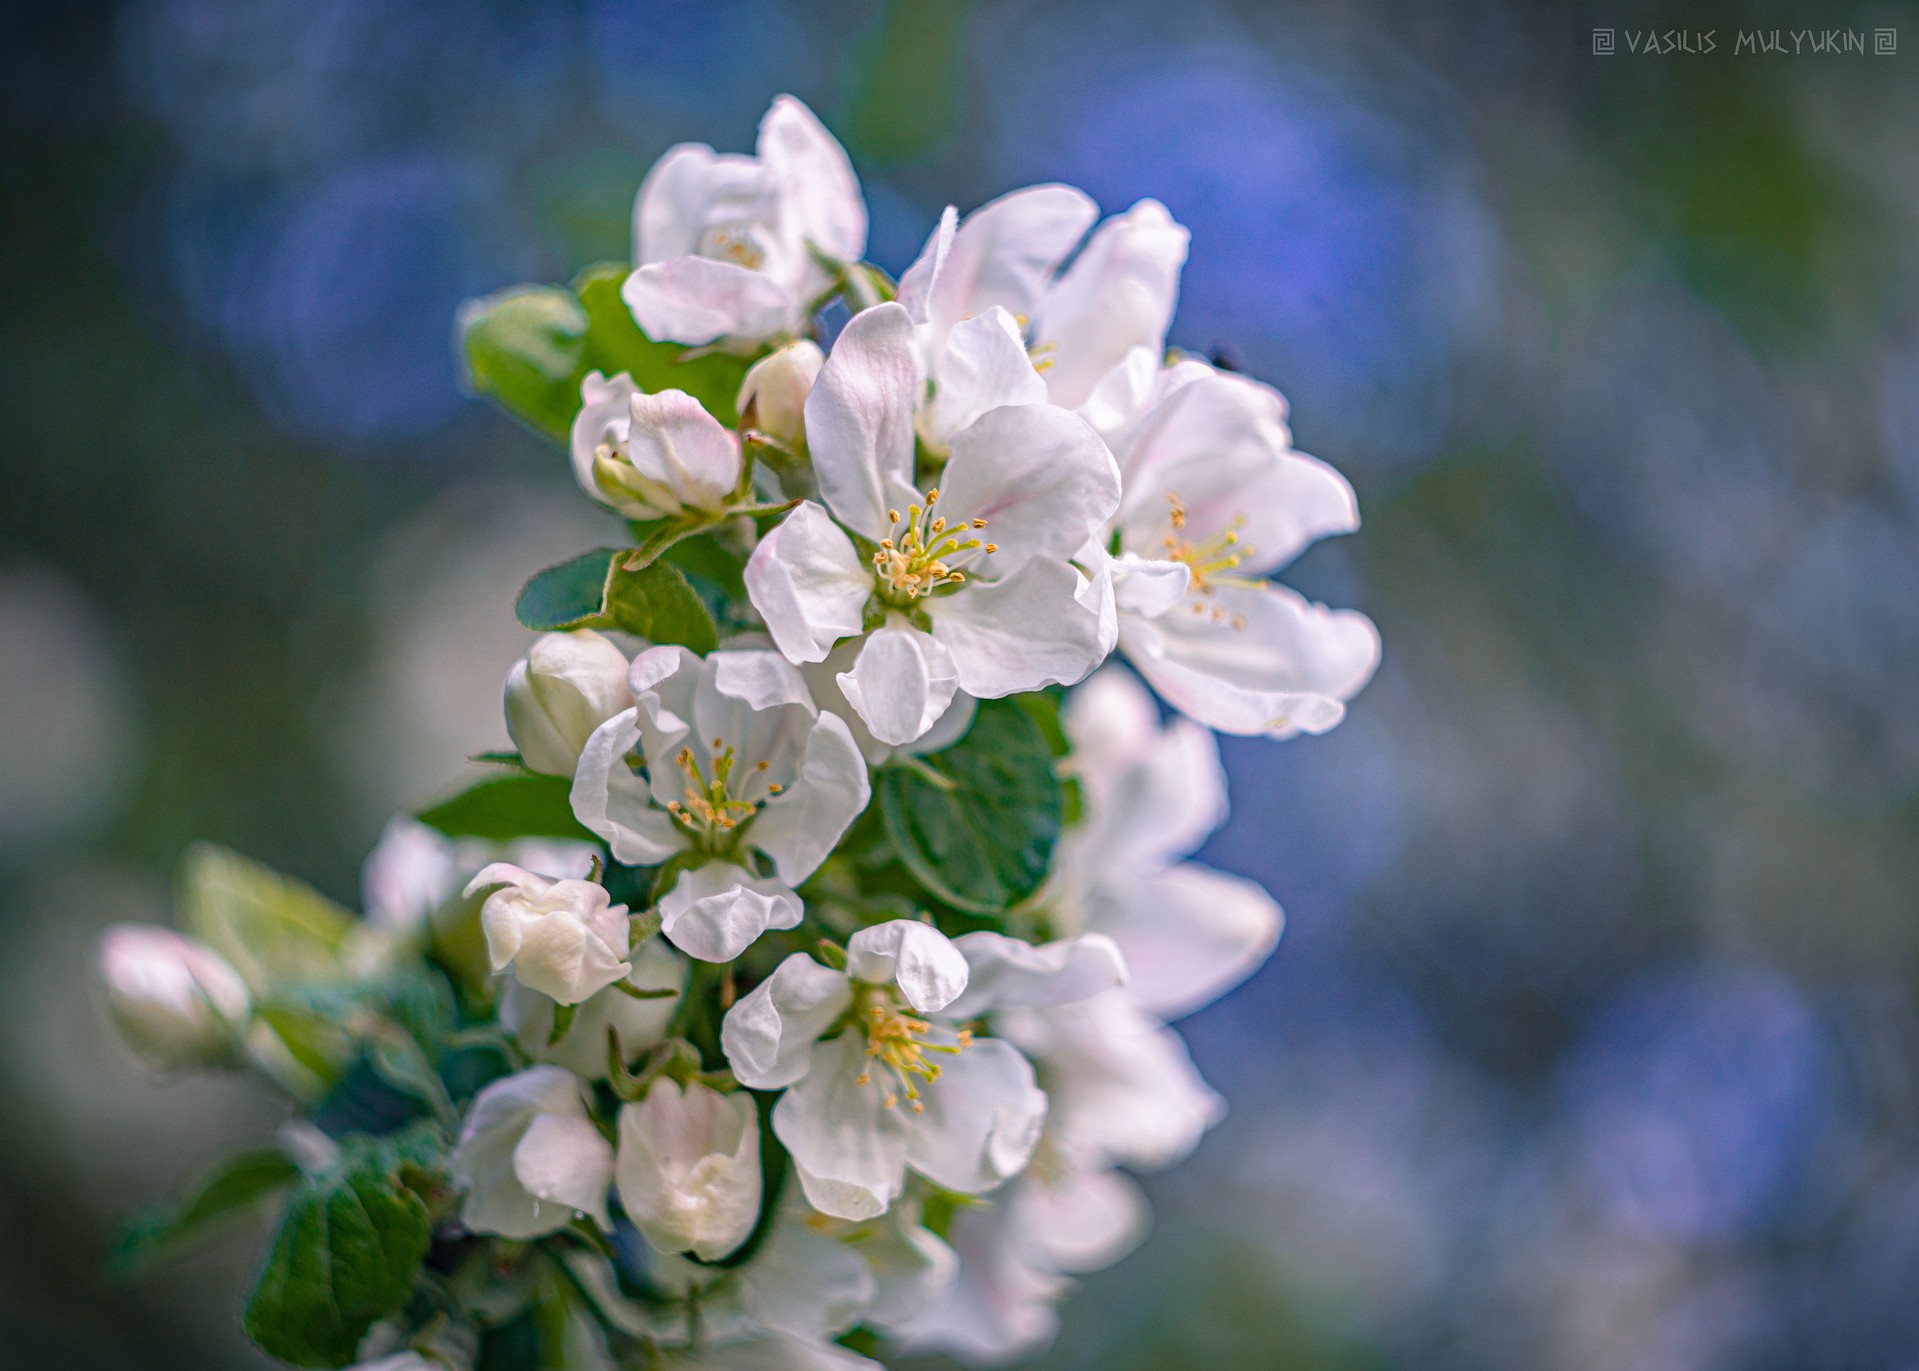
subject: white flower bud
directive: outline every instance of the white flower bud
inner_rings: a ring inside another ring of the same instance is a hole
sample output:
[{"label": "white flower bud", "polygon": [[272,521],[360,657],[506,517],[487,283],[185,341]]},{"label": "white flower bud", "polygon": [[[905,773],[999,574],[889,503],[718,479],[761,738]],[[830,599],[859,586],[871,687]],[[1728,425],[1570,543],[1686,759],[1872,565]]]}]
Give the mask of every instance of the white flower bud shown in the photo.
[{"label": "white flower bud", "polygon": [[598,726],[632,704],[627,685],[628,663],[622,651],[594,630],[580,629],[569,632],[547,634],[535,642],[524,658],[513,666],[505,686],[505,708],[508,730],[528,768],[548,774],[572,776],[584,744]]},{"label": "white flower bud", "polygon": [[696,1081],[683,1088],[669,1078],[656,1079],[643,1100],[621,1108],[615,1177],[621,1201],[629,1216],[653,1244],[666,1251],[690,1251],[703,1260],[716,1260],[735,1250],[753,1229],[760,1208],[762,1187],[757,1115],[750,1095],[720,1093]]},{"label": "white flower bud", "polygon": [[745,376],[736,405],[747,426],[768,436],[796,451],[805,447],[804,405],[826,358],[818,345],[809,339],[800,339],[785,345],[753,365]]},{"label": "white flower bud", "polygon": [[665,519],[693,509],[715,515],[724,509],[740,479],[743,460],[738,439],[687,393],[670,389],[651,394],[641,391],[625,373],[611,378],[592,371],[582,384],[582,407],[571,429],[570,448],[576,478],[588,495],[631,519]]},{"label": "white flower bud", "polygon": [[575,879],[553,881],[504,862],[484,868],[465,889],[469,896],[489,886],[497,886],[482,908],[481,921],[493,971],[500,972],[511,966],[518,981],[562,1004],[576,1005],[632,972],[627,956],[630,935],[626,906],[611,906],[609,893],[597,883]]},{"label": "white flower bud", "polygon": [[455,1182],[464,1193],[460,1221],[471,1230],[525,1240],[560,1230],[577,1214],[591,1215],[602,1228],[611,1228],[604,1202],[612,1171],[612,1149],[591,1120],[581,1082],[562,1068],[543,1064],[490,1083],[473,1100],[448,1163]]},{"label": "white flower bud", "polygon": [[114,1019],[128,1044],[159,1067],[174,1068],[213,1064],[230,1055],[250,1011],[250,996],[240,976],[228,962],[201,942],[158,925],[122,924],[109,928],[99,946],[99,964]]}]

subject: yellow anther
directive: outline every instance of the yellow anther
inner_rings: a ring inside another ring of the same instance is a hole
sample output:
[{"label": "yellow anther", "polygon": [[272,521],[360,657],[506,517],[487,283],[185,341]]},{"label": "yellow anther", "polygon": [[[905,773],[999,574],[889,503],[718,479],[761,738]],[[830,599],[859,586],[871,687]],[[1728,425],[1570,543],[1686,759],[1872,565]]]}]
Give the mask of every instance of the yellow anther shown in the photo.
[{"label": "yellow anther", "polygon": [[987,525],[987,521],[983,518],[977,517],[971,520],[971,527],[974,529],[984,529]]},{"label": "yellow anther", "polygon": [[1249,586],[1257,583],[1229,575],[1254,552],[1252,548],[1241,544],[1239,530],[1246,523],[1243,515],[1235,516],[1227,528],[1197,541],[1188,539],[1184,533],[1188,520],[1188,513],[1179,495],[1170,491],[1164,494],[1169,506],[1168,518],[1171,530],[1162,540],[1166,558],[1187,565],[1192,589],[1201,594],[1211,594],[1215,586],[1221,584]]},{"label": "yellow anther", "polygon": [[[767,800],[782,790],[780,784],[768,782],[764,794],[755,797],[747,793],[736,795],[730,790],[737,759],[735,749],[726,745],[722,738],[714,737],[710,751],[711,776],[703,768],[691,747],[682,747],[674,760],[687,779],[681,800],[669,801],[665,807],[673,818],[696,835],[712,840],[733,830],[752,817]],[[770,763],[762,760],[754,764],[751,774],[762,775],[770,769]]]},{"label": "yellow anther", "polygon": [[996,551],[998,547],[964,535],[987,526],[986,518],[973,518],[952,523],[933,512],[940,495],[938,488],[927,491],[924,503],[910,505],[903,519],[897,510],[888,510],[891,531],[880,543],[872,558],[883,596],[896,604],[916,599],[944,586],[964,584],[965,578],[960,569],[981,551]]}]

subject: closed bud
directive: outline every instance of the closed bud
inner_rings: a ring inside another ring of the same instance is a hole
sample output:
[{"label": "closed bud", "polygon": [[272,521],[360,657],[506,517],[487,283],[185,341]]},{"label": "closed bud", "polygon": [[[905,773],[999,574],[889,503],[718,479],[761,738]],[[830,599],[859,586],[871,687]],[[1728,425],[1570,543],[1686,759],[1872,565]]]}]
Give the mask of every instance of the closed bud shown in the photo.
[{"label": "closed bud", "polygon": [[738,438],[688,393],[671,389],[650,394],[639,390],[627,374],[607,378],[595,371],[582,382],[582,406],[570,432],[570,450],[576,477],[585,493],[630,519],[647,520],[672,517],[693,511],[716,515],[724,510],[739,481],[743,461]]},{"label": "closed bud", "polygon": [[109,929],[100,942],[99,965],[112,1014],[127,1043],[155,1065],[169,1069],[218,1064],[233,1053],[250,1010],[250,996],[240,976],[228,962],[201,942],[160,926],[122,923]]},{"label": "closed bud", "polygon": [[481,921],[492,968],[497,973],[511,967],[520,983],[564,1005],[575,1005],[629,975],[634,968],[627,958],[630,935],[626,906],[611,904],[607,891],[596,883],[578,879],[552,880],[505,863],[495,863],[482,870],[465,889],[469,897],[488,887],[495,887],[482,908]]},{"label": "closed bud", "polygon": [[668,1252],[691,1251],[703,1261],[718,1260],[736,1249],[753,1229],[759,1213],[762,1188],[757,1114],[750,1095],[721,1093],[695,1081],[683,1087],[664,1076],[655,1081],[642,1101],[621,1108],[615,1177],[621,1201],[629,1216],[654,1245]]},{"label": "closed bud", "polygon": [[632,704],[626,682],[628,663],[621,650],[594,630],[580,629],[548,634],[536,641],[525,657],[512,668],[505,687],[505,708],[508,730],[528,768],[544,773],[571,777],[587,739],[600,724]]},{"label": "closed bud", "polygon": [[739,395],[737,407],[746,425],[797,452],[805,446],[804,405],[825,360],[823,351],[812,340],[802,339],[787,344],[760,360],[746,373]]}]

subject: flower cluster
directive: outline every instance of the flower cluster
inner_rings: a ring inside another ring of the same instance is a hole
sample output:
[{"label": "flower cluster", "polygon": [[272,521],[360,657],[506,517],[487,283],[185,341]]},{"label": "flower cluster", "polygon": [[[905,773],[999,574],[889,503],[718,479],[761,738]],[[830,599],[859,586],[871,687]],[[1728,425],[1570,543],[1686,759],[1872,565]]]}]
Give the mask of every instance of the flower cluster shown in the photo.
[{"label": "flower cluster", "polygon": [[237,1160],[184,1204],[133,1229],[140,1256],[233,1205],[284,1192],[287,1214],[246,1310],[246,1328],[269,1353],[311,1366],[860,1367],[887,1350],[1002,1365],[1046,1344],[1064,1290],[1141,1241],[1148,1210],[1131,1174],[1180,1161],[1224,1112],[1169,1024],[1240,983],[1274,950],[1281,911],[1259,886],[1187,861],[1227,811],[1214,730],[1276,738],[1331,728],[1377,664],[1378,638],[1364,616],[1310,603],[1267,578],[1315,538],[1357,527],[1354,493],[1332,468],[1293,449],[1276,391],[1166,346],[1188,234],[1152,200],[1107,220],[1071,187],[1035,186],[942,221],[898,284],[863,261],[866,214],[847,155],[802,104],[777,100],[751,157],[676,147],[639,188],[631,266],[475,302],[462,319],[474,387],[568,443],[583,492],[625,521],[626,540],[534,576],[517,611],[541,635],[504,682],[509,752],[466,791],[391,826],[367,865],[364,918],[228,853],[198,849],[184,881],[187,933],[123,927],[101,949],[111,1007],[128,1038],[160,1066],[254,1069],[305,1106],[274,1149]]}]

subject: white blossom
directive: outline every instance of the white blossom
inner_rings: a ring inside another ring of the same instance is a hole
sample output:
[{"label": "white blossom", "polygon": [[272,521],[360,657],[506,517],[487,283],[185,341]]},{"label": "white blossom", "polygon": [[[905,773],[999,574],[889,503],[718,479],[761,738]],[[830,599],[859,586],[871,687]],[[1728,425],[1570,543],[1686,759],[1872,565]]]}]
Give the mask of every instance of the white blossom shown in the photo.
[{"label": "white blossom", "polygon": [[[804,912],[793,887],[815,871],[871,797],[865,764],[843,720],[818,710],[798,672],[774,652],[727,649],[701,658],[681,647],[665,646],[642,652],[634,661],[628,681],[637,705],[602,724],[584,749],[572,791],[573,810],[582,823],[607,840],[616,859],[651,866],[676,858],[685,867],[659,901],[665,937],[693,957],[728,962],[767,930],[795,927]],[[771,863],[773,877],[758,877],[749,866],[755,852]]]},{"label": "white blossom", "polygon": [[482,909],[481,920],[492,968],[497,974],[510,966],[519,982],[565,1005],[576,1005],[632,972],[627,956],[631,932],[625,906],[613,906],[606,890],[595,882],[572,879],[554,881],[506,863],[494,863],[478,873],[466,887],[468,896],[494,886]]},{"label": "white blossom", "polygon": [[98,967],[107,992],[107,1004],[127,1044],[162,1069],[215,1064],[232,1054],[250,1013],[250,993],[236,970],[218,953],[198,940],[157,925],[126,923],[110,926],[99,943]]},{"label": "white blossom", "polygon": [[623,1106],[618,1117],[619,1143],[615,1172],[620,1199],[628,1215],[654,1245],[668,1251],[690,1251],[703,1260],[717,1260],[735,1250],[755,1226],[761,1203],[760,1130],[752,1098],[744,1093],[725,1095],[695,1080],[684,1087],[664,1076],[654,1081],[641,1101]]},{"label": "white blossom", "polygon": [[581,1081],[559,1066],[539,1065],[491,1083],[473,1099],[449,1162],[453,1178],[464,1194],[459,1219],[469,1230],[525,1240],[560,1230],[581,1213],[591,1216],[604,1228],[610,1227],[605,1201],[613,1170],[614,1150],[590,1119]]},{"label": "white blossom", "polygon": [[839,337],[806,404],[806,432],[824,505],[804,501],[761,540],[745,570],[748,592],[781,652],[794,663],[822,662],[842,639],[862,637],[858,655],[835,681],[876,740],[889,746],[911,743],[933,729],[959,692],[987,699],[1081,679],[1103,656],[1097,598],[1070,559],[1117,509],[1119,490],[1113,460],[1084,421],[1049,403],[1004,311],[995,310],[953,331],[985,359],[970,376],[978,388],[947,411],[933,405],[951,449],[936,487],[915,485],[915,438],[924,378],[911,317],[891,302],[857,314]]},{"label": "white blossom", "polygon": [[1316,605],[1265,578],[1321,536],[1357,528],[1357,505],[1350,486],[1334,469],[1291,448],[1282,397],[1260,383],[1188,359],[1164,368],[1153,350],[1138,348],[1110,374],[1082,412],[1104,433],[1120,465],[1125,493],[1114,520],[1083,553],[1101,583],[1109,635],[1157,692],[1179,711],[1219,731],[1275,737],[1324,732],[1343,719],[1345,704],[1370,678],[1380,657],[1377,631],[1363,614]]},{"label": "white blossom", "polygon": [[633,219],[633,261],[636,269],[623,285],[622,296],[648,337],[693,345],[718,344],[740,348],[801,328],[812,306],[830,290],[834,276],[821,261],[855,263],[864,253],[868,218],[847,153],[803,104],[789,96],[776,98],[760,126],[756,156],[720,155],[704,144],[681,144],[664,154],[645,178],[636,200]]},{"label": "white blossom", "polygon": [[883,1331],[905,1323],[942,1296],[957,1271],[957,1258],[946,1242],[922,1226],[922,1206],[910,1191],[881,1216],[861,1221],[839,1219],[813,1209],[802,1196],[791,1190],[762,1248],[740,1273],[740,1295],[745,1312],[762,1327],[800,1338],[829,1339],[861,1323]]},{"label": "white blossom", "polygon": [[984,1012],[1002,1002],[1035,1005],[1081,997],[1123,982],[1124,965],[1111,942],[1094,934],[1074,945],[1036,950],[996,934],[970,934],[954,942],[926,924],[898,919],[859,931],[848,941],[846,970],[834,970],[796,953],[727,1013],[721,1041],[737,1079],[755,1089],[787,1088],[773,1112],[773,1129],[791,1155],[808,1202],[827,1215],[860,1221],[883,1213],[901,1193],[909,1169],[950,1190],[972,1195],[993,1189],[1026,1165],[1047,1108],[1027,1059],[1007,1041],[981,1038],[940,1019],[978,975],[989,989],[965,1002],[970,1013]]},{"label": "white blossom", "polygon": [[618,647],[591,628],[543,635],[510,671],[505,688],[505,711],[508,730],[526,765],[536,772],[572,777],[582,747],[595,729],[609,717],[632,705],[626,682],[628,661]]},{"label": "white blossom", "polygon": [[594,370],[582,382],[582,406],[571,427],[570,452],[576,480],[589,496],[630,519],[650,520],[694,512],[716,514],[723,510],[738,488],[744,461],[738,437],[715,419],[696,399],[677,388],[645,393],[625,373],[608,378]]}]

